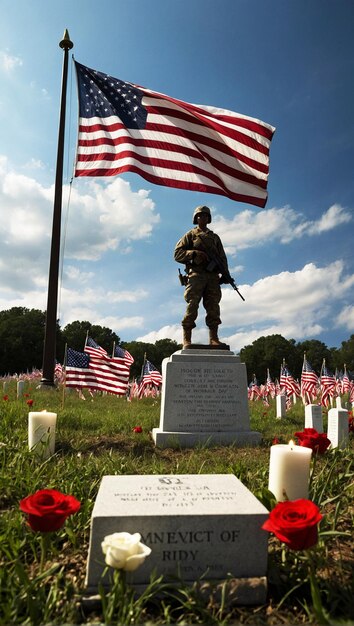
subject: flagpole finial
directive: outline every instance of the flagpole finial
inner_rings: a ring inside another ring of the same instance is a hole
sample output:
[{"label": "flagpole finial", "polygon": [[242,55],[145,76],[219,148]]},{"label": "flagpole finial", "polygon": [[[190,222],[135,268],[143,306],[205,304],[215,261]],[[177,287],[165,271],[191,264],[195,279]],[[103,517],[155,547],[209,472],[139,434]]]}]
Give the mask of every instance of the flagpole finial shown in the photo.
[{"label": "flagpole finial", "polygon": [[63,39],[59,42],[59,46],[64,49],[69,49],[73,48],[73,43],[70,39],[69,33],[67,29],[66,28],[64,32]]}]

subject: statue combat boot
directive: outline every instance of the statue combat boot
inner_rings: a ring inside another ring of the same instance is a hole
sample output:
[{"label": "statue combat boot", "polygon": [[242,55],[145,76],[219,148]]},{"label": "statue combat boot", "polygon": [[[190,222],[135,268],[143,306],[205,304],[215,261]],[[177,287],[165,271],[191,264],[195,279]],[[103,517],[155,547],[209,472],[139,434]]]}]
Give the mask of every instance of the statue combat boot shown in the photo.
[{"label": "statue combat boot", "polygon": [[225,343],[221,342],[220,341],[218,337],[218,326],[214,326],[216,327],[210,327],[209,330],[209,345],[217,347],[223,348],[227,347]]}]

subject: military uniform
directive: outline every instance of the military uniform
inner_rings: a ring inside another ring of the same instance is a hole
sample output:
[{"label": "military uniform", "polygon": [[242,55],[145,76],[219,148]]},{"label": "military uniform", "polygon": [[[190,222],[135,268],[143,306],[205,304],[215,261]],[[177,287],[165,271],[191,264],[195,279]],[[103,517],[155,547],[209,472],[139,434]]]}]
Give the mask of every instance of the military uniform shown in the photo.
[{"label": "military uniform", "polygon": [[[195,322],[197,318],[199,305],[201,300],[206,311],[206,324],[213,333],[214,340],[212,343],[217,345],[220,343],[217,337],[217,328],[221,324],[220,311],[221,290],[220,285],[220,268],[210,266],[210,256],[216,255],[221,262],[225,273],[228,273],[228,267],[227,260],[220,237],[207,228],[203,229],[197,226],[185,234],[176,244],[174,255],[176,261],[185,265],[188,276],[188,283],[185,289],[184,296],[187,303],[186,313],[182,321],[184,332],[189,332],[187,344],[190,344],[190,332],[196,326]],[[196,216],[201,212],[206,212],[207,207],[197,207],[193,221],[197,222]]]}]

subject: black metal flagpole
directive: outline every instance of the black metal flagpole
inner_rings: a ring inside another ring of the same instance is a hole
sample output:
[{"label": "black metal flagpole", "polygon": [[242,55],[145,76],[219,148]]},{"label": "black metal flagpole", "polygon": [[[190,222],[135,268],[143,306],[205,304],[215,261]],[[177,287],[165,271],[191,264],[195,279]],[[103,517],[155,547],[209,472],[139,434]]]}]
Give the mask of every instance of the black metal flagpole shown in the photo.
[{"label": "black metal flagpole", "polygon": [[54,202],[51,247],[48,287],[46,320],[43,355],[43,371],[41,385],[46,386],[54,386],[54,375],[56,351],[56,332],[58,288],[60,244],[63,168],[65,128],[66,101],[66,97],[68,66],[68,52],[73,46],[69,36],[68,30],[66,28],[63,38],[58,45],[64,50],[62,78],[61,100],[58,139]]}]

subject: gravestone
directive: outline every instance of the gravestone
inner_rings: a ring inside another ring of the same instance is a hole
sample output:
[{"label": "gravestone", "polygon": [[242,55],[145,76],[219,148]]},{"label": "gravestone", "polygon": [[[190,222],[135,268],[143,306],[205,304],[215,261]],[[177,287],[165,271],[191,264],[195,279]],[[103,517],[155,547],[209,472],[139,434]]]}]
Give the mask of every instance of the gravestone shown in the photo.
[{"label": "gravestone", "polygon": [[316,429],[318,433],[323,433],[323,425],[322,406],[315,404],[309,404],[305,406],[305,428],[312,428]]},{"label": "gravestone", "polygon": [[19,380],[17,383],[17,398],[19,399],[23,396],[25,383],[23,380]]},{"label": "gravestone", "polygon": [[286,396],[284,395],[277,395],[276,398],[276,419],[280,419],[286,416]]},{"label": "gravestone", "polygon": [[151,548],[151,554],[137,570],[127,573],[127,581],[141,590],[148,583],[153,569],[166,580],[178,577],[188,584],[193,583],[202,577],[208,581],[222,581],[229,577],[242,580],[247,593],[240,599],[240,603],[249,598],[249,604],[265,602],[268,543],[268,534],[260,528],[268,516],[268,511],[244,485],[233,475],[141,475],[103,476],[93,510],[86,581],[87,594],[97,593],[98,583],[108,584],[108,578],[101,578],[105,567],[101,544],[105,536],[118,532],[141,533],[141,542]]},{"label": "gravestone", "polygon": [[328,411],[328,421],[327,436],[331,443],[331,448],[337,448],[335,447],[343,448],[347,446],[349,441],[349,434],[348,411],[344,409],[333,408]]},{"label": "gravestone", "polygon": [[188,349],[175,352],[171,357],[164,359],[162,366],[163,384],[161,402],[160,425],[151,432],[157,447],[169,447],[175,445],[182,447],[192,447],[199,444],[208,445],[254,445],[260,442],[261,434],[250,430],[250,424],[248,404],[246,367],[234,353],[228,350]]}]

